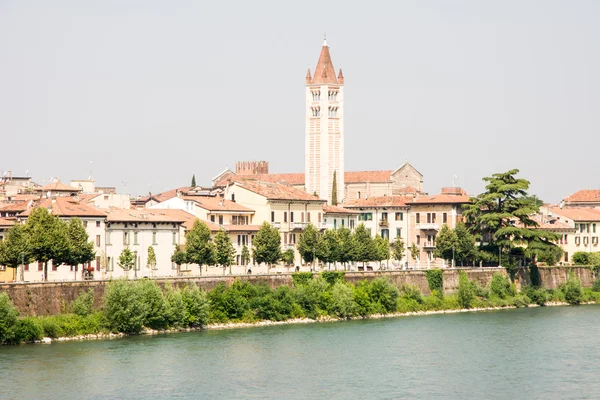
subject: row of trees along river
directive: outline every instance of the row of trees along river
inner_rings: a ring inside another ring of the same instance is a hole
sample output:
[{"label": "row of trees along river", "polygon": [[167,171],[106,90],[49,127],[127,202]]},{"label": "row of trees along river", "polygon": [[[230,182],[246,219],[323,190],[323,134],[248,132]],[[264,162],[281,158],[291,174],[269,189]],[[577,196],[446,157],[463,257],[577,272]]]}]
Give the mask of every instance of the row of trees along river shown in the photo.
[{"label": "row of trees along river", "polygon": [[[473,198],[463,211],[465,223],[459,223],[453,230],[444,224],[436,238],[435,256],[447,260],[454,260],[459,264],[498,263],[510,269],[520,261],[526,263],[536,260],[552,265],[560,260],[563,251],[555,243],[559,238],[557,234],[538,229],[538,224],[533,218],[542,203],[537,197],[528,195],[529,181],[515,176],[520,172],[515,169],[483,178],[487,184],[484,192]],[[46,277],[48,263],[51,259],[53,266],[85,264],[95,258],[93,247],[80,220],[76,218],[63,222],[43,208],[36,208],[24,224],[17,224],[9,230],[6,240],[0,243],[0,264],[15,268],[22,264],[35,261],[43,263]],[[359,224],[354,231],[344,228],[320,232],[311,224],[299,236],[296,248],[304,261],[308,263],[320,262],[346,265],[351,262],[369,262],[393,259],[400,260],[405,256],[405,244],[400,237],[390,243],[388,239],[377,235],[373,238],[363,224]],[[220,231],[211,238],[210,230],[204,223],[198,220],[187,234],[185,246],[176,246],[171,260],[179,266],[186,263],[202,266],[221,266],[224,270],[234,264],[236,252],[230,238],[225,231]],[[279,231],[265,222],[255,236],[251,249],[244,245],[241,254],[241,263],[247,265],[252,260],[258,264],[264,263],[269,266],[283,262],[286,266],[294,263],[294,249],[282,251]],[[118,265],[127,272],[135,265],[135,255],[127,246],[120,255]],[[154,251],[151,246],[148,250],[148,265],[152,271],[156,263]],[[420,251],[413,242],[408,248],[410,257],[416,260]],[[107,263],[102,253],[102,264]]]}]

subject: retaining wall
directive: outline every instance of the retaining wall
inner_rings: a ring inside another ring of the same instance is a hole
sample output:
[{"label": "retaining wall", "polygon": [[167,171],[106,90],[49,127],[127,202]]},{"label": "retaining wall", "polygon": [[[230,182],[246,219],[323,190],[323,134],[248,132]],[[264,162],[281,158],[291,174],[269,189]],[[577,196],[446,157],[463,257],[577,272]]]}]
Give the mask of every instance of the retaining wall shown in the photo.
[{"label": "retaining wall", "polygon": [[[69,310],[71,302],[84,291],[93,290],[95,301],[95,307],[100,307],[106,286],[108,281],[93,281],[30,283],[18,283],[0,284],[0,292],[6,292],[22,315],[54,315]],[[221,276],[155,279],[161,285],[170,284],[177,288],[193,283],[206,290],[210,290],[222,282],[230,286],[237,278],[252,283],[264,283],[273,288],[285,285],[289,286],[293,284],[292,274],[271,274],[266,275]],[[419,287],[424,294],[430,293],[426,277],[424,271],[407,271],[346,272],[345,278],[347,282],[356,283],[365,279],[369,280],[383,276],[387,277],[398,286],[409,284]],[[566,282],[570,271],[581,279],[583,286],[592,286],[594,278],[592,272],[588,267],[539,267],[539,271],[542,284],[547,288],[554,289]],[[506,270],[502,268],[474,268],[465,270],[470,280],[474,280],[483,285],[487,285],[495,273],[506,275]],[[459,269],[448,269],[443,272],[444,289],[446,293],[454,292],[458,286]],[[528,268],[518,269],[515,280],[519,286],[530,284],[530,276]]]}]

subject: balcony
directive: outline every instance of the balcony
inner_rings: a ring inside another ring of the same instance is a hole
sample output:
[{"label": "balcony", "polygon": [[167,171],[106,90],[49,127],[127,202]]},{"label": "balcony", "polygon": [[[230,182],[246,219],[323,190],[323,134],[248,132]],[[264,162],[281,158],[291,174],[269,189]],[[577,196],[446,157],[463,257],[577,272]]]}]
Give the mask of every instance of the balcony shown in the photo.
[{"label": "balcony", "polygon": [[289,244],[284,244],[283,246],[283,250],[287,250],[289,249],[294,250],[295,248],[295,244],[291,243]]},{"label": "balcony", "polygon": [[434,242],[427,242],[423,244],[423,250],[431,250],[435,249],[436,245]]},{"label": "balcony", "polygon": [[379,222],[379,226],[382,227],[388,227],[389,225],[388,219],[380,219]]},{"label": "balcony", "polygon": [[418,223],[417,225],[417,229],[424,230],[435,230],[435,231],[439,230],[439,225],[436,223]]},{"label": "balcony", "polygon": [[309,223],[307,222],[291,222],[290,225],[290,229],[293,230],[305,230]]},{"label": "balcony", "polygon": [[321,222],[319,223],[318,224],[318,228],[319,230],[323,230],[327,229],[327,225],[325,223]]},{"label": "balcony", "polygon": [[281,223],[279,222],[271,222],[271,224],[270,222],[271,226],[277,229],[280,229],[281,227]]}]

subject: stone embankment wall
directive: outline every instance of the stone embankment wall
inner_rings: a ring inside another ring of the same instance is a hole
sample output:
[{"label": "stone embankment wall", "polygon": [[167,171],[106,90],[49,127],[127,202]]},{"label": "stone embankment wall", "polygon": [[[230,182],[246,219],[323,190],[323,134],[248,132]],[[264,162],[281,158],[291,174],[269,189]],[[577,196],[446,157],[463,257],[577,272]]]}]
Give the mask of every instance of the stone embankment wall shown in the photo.
[{"label": "stone embankment wall", "polygon": [[[95,307],[100,307],[106,286],[109,281],[21,283],[0,284],[0,292],[6,292],[19,310],[22,315],[51,315],[60,313],[68,310],[72,301],[85,291],[93,290],[96,303]],[[286,285],[290,287],[293,283],[292,274],[271,274],[266,275],[192,277],[185,278],[155,279],[161,285],[170,284],[177,288],[193,283],[206,290],[210,290],[222,282],[230,286],[237,278],[254,284],[264,283],[273,288]],[[430,294],[425,271],[407,271],[347,272],[345,276],[347,282],[356,283],[362,280],[382,277],[387,277],[398,286],[409,284],[419,287],[424,294]],[[554,289],[566,282],[570,271],[581,279],[583,286],[591,286],[594,280],[591,270],[586,267],[539,267],[539,271],[542,284],[547,288]],[[504,268],[475,268],[466,270],[470,280],[474,280],[483,285],[487,285],[495,273],[507,274]],[[459,269],[444,270],[444,291],[448,293],[453,292],[458,288]],[[518,284],[523,286],[530,283],[529,269],[521,269],[517,271],[516,280]]]}]

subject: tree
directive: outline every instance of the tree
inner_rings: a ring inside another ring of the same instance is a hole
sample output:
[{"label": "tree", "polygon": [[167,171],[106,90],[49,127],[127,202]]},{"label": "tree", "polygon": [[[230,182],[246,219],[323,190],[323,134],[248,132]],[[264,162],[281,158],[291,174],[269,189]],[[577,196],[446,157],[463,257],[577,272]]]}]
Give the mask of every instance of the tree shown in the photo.
[{"label": "tree", "polygon": [[455,236],[456,234],[457,245],[455,253],[455,259],[461,263],[461,265],[464,265],[464,262],[474,262],[477,257],[477,253],[476,240],[474,236],[470,234],[467,228],[464,223],[458,222],[454,230]]},{"label": "tree", "polygon": [[[563,250],[558,246],[554,246],[549,248],[544,251],[540,251],[536,256],[537,261],[544,263],[547,265],[552,266],[557,265],[563,255]],[[592,256],[597,253],[591,253]]]},{"label": "tree", "polygon": [[0,241],[0,264],[15,269],[24,264],[28,264],[31,260],[28,248],[28,240],[25,228],[25,226],[21,224],[16,224],[9,230],[7,235],[4,240]]},{"label": "tree", "polygon": [[331,203],[334,207],[335,206],[338,204],[337,191],[337,171],[334,170],[333,174],[332,193],[332,198]]},{"label": "tree", "polygon": [[436,242],[436,247],[434,251],[434,256],[446,260],[454,260],[454,254],[458,245],[458,240],[455,232],[449,228],[447,224],[443,224],[442,228],[437,235],[435,240]]},{"label": "tree", "polygon": [[417,247],[415,243],[412,243],[411,247],[410,248],[410,253],[413,260],[418,261],[420,255],[420,251],[418,247]]},{"label": "tree", "polygon": [[369,261],[378,260],[377,248],[374,241],[371,236],[365,225],[361,223],[358,225],[353,234],[353,250],[354,258],[356,261],[364,263]]},{"label": "tree", "polygon": [[222,266],[225,272],[225,267],[229,267],[229,272],[231,275],[231,266],[235,259],[235,250],[228,234],[223,230],[219,230],[214,238],[215,252],[215,259],[216,263]]},{"label": "tree", "polygon": [[300,235],[297,244],[297,249],[300,255],[305,262],[309,263],[313,263],[316,257],[317,248],[319,240],[319,233],[315,227],[315,226],[310,223]]},{"label": "tree", "polygon": [[175,248],[174,252],[171,257],[171,261],[176,264],[177,268],[177,275],[181,274],[180,273],[180,269],[181,265],[187,262],[187,255],[180,245],[175,245]]},{"label": "tree", "polygon": [[126,246],[122,251],[120,254],[118,261],[118,265],[125,271],[126,275],[127,278],[128,276],[128,272],[134,267],[135,261],[135,257],[134,253],[130,250],[128,246]]},{"label": "tree", "polygon": [[317,258],[327,263],[336,263],[340,261],[340,242],[338,234],[338,230],[327,229],[320,237],[318,242],[317,249]]},{"label": "tree", "polygon": [[253,243],[253,257],[256,263],[266,263],[270,270],[271,265],[278,262],[281,257],[281,238],[278,230],[265,221],[255,236]]},{"label": "tree", "polygon": [[147,266],[150,270],[151,271],[151,275],[153,278],[154,271],[156,268],[157,263],[156,256],[154,249],[152,246],[148,246],[147,262]]},{"label": "tree", "polygon": [[197,264],[200,269],[200,274],[202,274],[202,265],[214,265],[214,247],[210,241],[210,231],[206,224],[199,220],[196,220],[191,230],[186,235],[185,250],[187,262]]},{"label": "tree", "polygon": [[281,258],[281,259],[284,263],[284,264],[288,266],[293,265],[295,256],[295,253],[293,249],[288,249],[282,253]]},{"label": "tree", "polygon": [[[515,177],[519,172],[518,168],[502,173],[497,173],[482,179],[487,183],[485,192],[472,199],[471,204],[466,205],[464,213],[469,231],[481,239],[480,251],[498,255],[498,262],[501,263],[502,254],[510,254],[513,249],[524,246],[529,249],[526,254],[530,259],[556,246],[554,242],[560,237],[554,233],[537,229],[539,225],[532,217],[539,209],[539,201],[527,194],[530,182],[524,179]],[[482,258],[492,258],[488,255]]]},{"label": "tree", "polygon": [[246,265],[249,264],[250,260],[250,252],[247,246],[245,245],[243,245],[241,253],[241,261],[242,265]]},{"label": "tree", "polygon": [[377,234],[375,238],[374,243],[376,250],[377,259],[380,264],[381,269],[381,264],[383,260],[389,260],[390,256],[390,244],[387,238],[384,239],[381,235]]},{"label": "tree", "polygon": [[347,262],[355,261],[354,257],[353,248],[353,236],[351,230],[345,227],[341,227],[334,231],[337,238],[337,243],[338,247],[337,256],[338,261],[342,263],[344,267],[345,271]]},{"label": "tree", "polygon": [[195,187],[197,186],[196,184],[196,180],[195,175],[194,173],[191,181],[191,187]]},{"label": "tree", "polygon": [[392,246],[392,256],[394,260],[401,261],[404,257],[405,249],[403,240],[399,237],[397,237]]},{"label": "tree", "polygon": [[67,233],[69,249],[66,261],[65,259],[65,264],[73,266],[83,265],[95,259],[94,243],[90,241],[87,232],[79,218],[72,218],[67,224]]},{"label": "tree", "polygon": [[25,226],[25,231],[28,238],[28,246],[31,259],[43,263],[43,277],[46,281],[48,277],[48,262],[52,261],[54,265],[58,266],[68,260],[70,247],[67,232],[66,224],[55,216],[51,215],[48,210],[42,207],[36,207],[29,216]]}]

